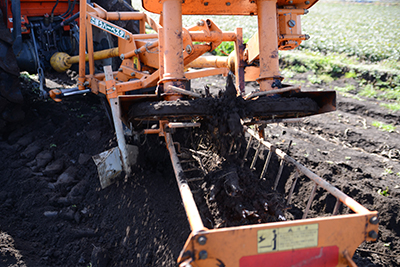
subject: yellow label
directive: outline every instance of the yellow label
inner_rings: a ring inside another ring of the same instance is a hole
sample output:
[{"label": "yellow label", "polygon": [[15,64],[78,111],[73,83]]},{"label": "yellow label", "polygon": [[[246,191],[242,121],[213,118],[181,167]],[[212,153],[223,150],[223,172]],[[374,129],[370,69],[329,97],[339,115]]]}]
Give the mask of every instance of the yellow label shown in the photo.
[{"label": "yellow label", "polygon": [[137,57],[133,57],[134,68],[137,69],[138,69],[138,66],[139,62]]},{"label": "yellow label", "polygon": [[272,252],[303,248],[312,247],[316,247],[318,244],[318,224],[310,224],[308,225],[304,225],[289,227],[260,230],[259,229],[257,242],[258,244],[258,253]]}]

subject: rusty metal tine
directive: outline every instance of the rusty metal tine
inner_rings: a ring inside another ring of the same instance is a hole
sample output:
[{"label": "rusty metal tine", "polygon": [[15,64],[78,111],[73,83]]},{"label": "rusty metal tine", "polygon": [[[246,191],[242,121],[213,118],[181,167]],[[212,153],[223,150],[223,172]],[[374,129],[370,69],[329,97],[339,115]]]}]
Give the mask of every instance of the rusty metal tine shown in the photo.
[{"label": "rusty metal tine", "polygon": [[337,197],[336,203],[334,207],[334,209],[332,213],[332,215],[336,215],[338,214],[341,203],[341,202]]},{"label": "rusty metal tine", "polygon": [[204,177],[195,177],[187,179],[188,182],[203,181],[204,179]]},{"label": "rusty metal tine", "polygon": [[246,150],[243,158],[243,163],[242,161],[241,167],[245,166],[244,165],[244,163],[245,161],[251,146],[251,141],[252,143],[253,136],[250,136],[249,140],[247,144]]},{"label": "rusty metal tine", "polygon": [[232,140],[228,154],[231,154],[234,144],[234,140]]},{"label": "rusty metal tine", "polygon": [[276,190],[277,187],[282,173],[285,161],[282,159],[281,158],[279,169],[277,175],[275,179],[273,190]]},{"label": "rusty metal tine", "polygon": [[260,142],[258,146],[252,162],[250,168],[251,169],[253,169],[255,165],[257,160],[262,146]]},{"label": "rusty metal tine", "polygon": [[174,145],[176,145],[178,153],[181,154],[181,150],[180,143],[178,142],[173,142]]},{"label": "rusty metal tine", "polygon": [[288,196],[286,205],[290,205],[291,203],[292,194],[293,194],[295,186],[296,186],[297,181],[299,177],[299,171],[300,170],[296,169],[295,176],[294,180],[289,193]]},{"label": "rusty metal tine", "polygon": [[[339,199],[343,203],[357,214],[368,214],[371,212],[356,201],[317,175],[295,160],[280,149],[275,149],[275,153],[279,158],[283,159],[289,163],[293,164],[297,168],[298,168],[301,173],[305,175],[311,180],[315,182],[334,196]],[[266,141],[257,139],[255,132],[251,128],[245,127],[248,133],[259,141],[268,148],[269,148],[273,145]]]},{"label": "rusty metal tine", "polygon": [[310,195],[310,197],[307,204],[306,209],[303,215],[302,219],[306,219],[310,208],[315,195],[316,191],[318,185],[315,183],[314,182],[314,186]]},{"label": "rusty metal tine", "polygon": [[187,172],[196,171],[201,171],[197,168],[189,168],[191,169],[187,169],[183,170],[183,172]]},{"label": "rusty metal tine", "polygon": [[[283,169],[285,161],[286,160],[282,159],[281,160],[279,168],[275,181],[273,190],[276,190],[277,187],[282,174]],[[292,141],[290,141],[287,149],[286,153],[287,155],[289,151],[291,146]]]},{"label": "rusty metal tine", "polygon": [[263,168],[262,172],[260,176],[260,179],[264,178],[264,176],[267,170],[273,153],[274,153],[275,149],[274,145],[273,147],[272,145],[268,153],[268,155]]}]

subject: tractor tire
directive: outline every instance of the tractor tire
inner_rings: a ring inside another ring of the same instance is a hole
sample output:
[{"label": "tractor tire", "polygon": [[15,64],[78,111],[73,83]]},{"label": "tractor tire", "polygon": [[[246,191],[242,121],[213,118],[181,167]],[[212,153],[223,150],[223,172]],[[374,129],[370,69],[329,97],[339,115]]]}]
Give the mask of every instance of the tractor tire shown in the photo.
[{"label": "tractor tire", "polygon": [[0,9],[0,132],[4,132],[10,124],[23,120],[25,115],[22,109],[23,103],[23,97],[21,91],[19,79],[20,72],[17,64],[17,60],[12,48],[12,42],[13,42],[11,34],[9,30],[4,23],[2,11]]}]

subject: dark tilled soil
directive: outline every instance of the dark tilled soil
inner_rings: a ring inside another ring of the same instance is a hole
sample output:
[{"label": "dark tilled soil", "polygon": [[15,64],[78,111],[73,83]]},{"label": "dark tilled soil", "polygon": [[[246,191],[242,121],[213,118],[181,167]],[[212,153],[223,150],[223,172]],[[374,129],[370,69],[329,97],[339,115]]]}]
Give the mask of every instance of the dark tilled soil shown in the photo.
[{"label": "dark tilled soil", "polygon": [[[132,176],[126,179],[122,178],[108,188],[101,190],[92,156],[116,145],[114,133],[98,98],[93,96],[71,98],[61,103],[39,101],[33,94],[26,98],[26,120],[3,134],[0,140],[0,266],[96,266],[176,266],[176,260],[190,231],[181,201],[167,151],[163,139],[153,136],[142,137],[138,144],[141,150],[139,161]],[[392,113],[380,107],[378,101],[366,100],[362,101],[338,96],[338,112],[306,118],[302,123],[286,125],[269,125],[266,130],[268,140],[283,149],[292,140],[290,155],[369,209],[380,211],[379,241],[362,244],[357,250],[353,258],[359,266],[400,266],[400,199],[400,155],[399,113]],[[315,217],[333,207],[335,202],[318,190],[309,215]],[[382,131],[371,125],[374,120],[397,126],[397,131],[391,133]],[[308,197],[309,191],[296,191],[292,204],[297,206]],[[216,87],[223,88],[224,81],[221,77],[207,78],[211,88]],[[287,191],[286,181],[293,176],[286,167],[279,187]],[[22,80],[26,95],[33,83]],[[214,215],[213,228],[225,219]],[[194,88],[203,89],[204,81],[191,83]],[[288,218],[297,218],[296,214],[289,211],[284,214]],[[234,192],[222,185],[222,189],[228,196]],[[275,173],[279,162],[275,160],[271,166]],[[207,181],[213,183],[213,179],[220,176],[210,174]],[[389,191],[386,196],[379,194],[378,189]],[[251,207],[245,215],[252,221]],[[335,81],[342,87],[346,80]],[[245,190],[242,180],[238,188]],[[211,216],[217,211],[209,207]],[[242,170],[235,169],[239,176]],[[341,213],[348,212],[342,208]]]}]

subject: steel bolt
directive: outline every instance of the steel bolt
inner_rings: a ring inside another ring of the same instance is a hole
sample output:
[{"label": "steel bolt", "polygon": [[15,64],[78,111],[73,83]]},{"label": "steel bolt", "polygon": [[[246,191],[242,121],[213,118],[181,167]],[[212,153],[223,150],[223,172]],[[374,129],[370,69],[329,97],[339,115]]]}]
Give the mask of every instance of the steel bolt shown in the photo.
[{"label": "steel bolt", "polygon": [[200,245],[205,245],[207,241],[207,238],[204,236],[199,236],[197,240]]},{"label": "steel bolt", "polygon": [[310,36],[306,34],[305,36],[305,40],[311,39],[310,38]]},{"label": "steel bolt", "polygon": [[126,35],[125,38],[125,39],[129,41],[130,39],[130,35]]},{"label": "steel bolt", "polygon": [[114,87],[112,87],[112,90],[115,91],[117,89]]},{"label": "steel bolt", "polygon": [[308,14],[309,12],[308,8],[307,10],[306,8],[304,11],[304,14]]},{"label": "steel bolt", "polygon": [[289,4],[292,4],[294,2],[291,0],[289,2]]},{"label": "steel bolt", "polygon": [[289,27],[294,27],[296,24],[297,23],[293,20],[289,20],[288,23]]},{"label": "steel bolt", "polygon": [[124,69],[120,68],[119,67],[118,72],[122,72],[123,70]]},{"label": "steel bolt", "polygon": [[121,60],[124,60],[124,56],[125,58],[124,54],[121,54],[120,57]]},{"label": "steel bolt", "polygon": [[230,2],[226,2],[226,6],[230,6],[232,4]]},{"label": "steel bolt", "polygon": [[197,24],[197,26],[204,26],[204,21],[198,21]]},{"label": "steel bolt", "polygon": [[208,6],[209,3],[208,2],[204,2],[204,5],[207,6]]},{"label": "steel bolt", "polygon": [[307,5],[310,4],[310,1],[305,1],[306,6]]},{"label": "steel bolt", "polygon": [[131,76],[135,76],[135,72],[133,72],[129,75]]},{"label": "steel bolt", "polygon": [[369,221],[371,224],[375,225],[379,223],[379,221],[378,217],[374,216],[375,217],[371,217]]},{"label": "steel bolt", "polygon": [[373,230],[369,232],[368,235],[370,237],[374,239],[377,239],[378,238],[378,234]]},{"label": "steel bolt", "polygon": [[187,53],[191,54],[192,52],[192,47],[189,45],[187,45],[185,49]]},{"label": "steel bolt", "polygon": [[199,252],[199,259],[207,259],[208,255],[207,251],[203,250]]}]

